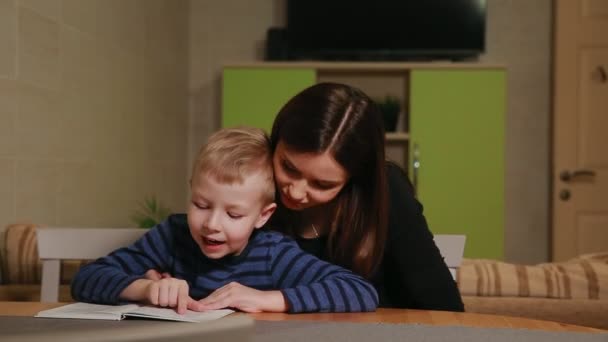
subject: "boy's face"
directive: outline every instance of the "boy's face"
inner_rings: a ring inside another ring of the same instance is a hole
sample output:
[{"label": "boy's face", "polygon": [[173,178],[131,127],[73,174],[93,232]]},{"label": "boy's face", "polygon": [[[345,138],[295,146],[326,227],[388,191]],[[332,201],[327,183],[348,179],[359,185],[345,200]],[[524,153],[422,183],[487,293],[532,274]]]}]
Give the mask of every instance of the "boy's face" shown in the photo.
[{"label": "boy's face", "polygon": [[212,259],[218,259],[228,255],[239,255],[246,246],[253,230],[262,227],[270,217],[276,208],[276,203],[264,204],[262,198],[267,183],[261,173],[254,174],[246,177],[243,183],[226,184],[220,183],[213,177],[205,173],[200,173],[191,180],[191,199],[188,211],[188,222],[190,231],[193,238],[199,246],[204,255]]}]

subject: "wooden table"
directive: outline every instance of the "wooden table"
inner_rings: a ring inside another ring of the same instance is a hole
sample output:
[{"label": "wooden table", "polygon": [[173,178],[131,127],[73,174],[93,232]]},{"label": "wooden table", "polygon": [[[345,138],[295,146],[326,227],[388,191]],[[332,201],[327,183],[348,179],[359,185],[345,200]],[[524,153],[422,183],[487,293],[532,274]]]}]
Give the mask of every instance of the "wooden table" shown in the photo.
[{"label": "wooden table", "polygon": [[[606,332],[604,330],[555,322],[505,316],[468,313],[461,313],[437,311],[395,309],[378,309],[375,313],[330,313],[296,314],[258,313],[249,315],[257,320],[274,321],[299,320],[316,321],[353,322],[364,322],[371,323],[375,322],[394,323],[415,323],[431,325],[453,325],[474,327],[519,328],[553,331],[582,332]],[[20,302],[0,302],[0,316],[34,316],[37,312],[66,304],[62,303]]]}]

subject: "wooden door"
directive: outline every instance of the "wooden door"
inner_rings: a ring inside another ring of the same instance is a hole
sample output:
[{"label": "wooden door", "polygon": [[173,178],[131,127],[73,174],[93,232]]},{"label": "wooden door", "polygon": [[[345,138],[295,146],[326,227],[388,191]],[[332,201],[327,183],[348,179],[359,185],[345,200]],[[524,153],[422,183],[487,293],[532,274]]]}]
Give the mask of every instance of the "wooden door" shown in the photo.
[{"label": "wooden door", "polygon": [[558,261],[567,259],[586,253],[608,250],[608,0],[557,0],[555,4],[555,20],[554,107],[552,189],[552,259]]},{"label": "wooden door", "polygon": [[410,176],[416,187],[417,194],[424,206],[424,212],[433,234],[464,234],[467,240],[464,255],[468,258],[481,258],[502,259],[504,248],[504,147],[505,73],[503,69],[418,70],[411,71],[410,90]]}]

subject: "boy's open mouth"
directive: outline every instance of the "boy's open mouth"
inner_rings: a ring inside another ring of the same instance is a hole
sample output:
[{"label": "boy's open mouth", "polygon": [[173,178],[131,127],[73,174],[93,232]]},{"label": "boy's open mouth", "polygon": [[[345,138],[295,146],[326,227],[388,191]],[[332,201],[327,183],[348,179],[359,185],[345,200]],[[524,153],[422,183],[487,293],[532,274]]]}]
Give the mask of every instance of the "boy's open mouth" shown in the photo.
[{"label": "boy's open mouth", "polygon": [[203,238],[203,242],[206,244],[211,245],[220,245],[225,243],[225,241],[221,241],[207,238]]}]

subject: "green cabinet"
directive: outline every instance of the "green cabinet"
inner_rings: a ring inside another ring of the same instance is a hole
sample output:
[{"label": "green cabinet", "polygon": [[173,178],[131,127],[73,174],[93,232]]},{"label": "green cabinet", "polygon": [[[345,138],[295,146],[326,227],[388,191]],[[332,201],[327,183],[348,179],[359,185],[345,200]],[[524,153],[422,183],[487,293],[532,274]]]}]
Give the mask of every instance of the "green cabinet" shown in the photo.
[{"label": "green cabinet", "polygon": [[[433,234],[465,234],[467,238],[464,257],[502,259],[504,240],[504,147],[505,73],[502,67],[487,67],[469,64],[463,67],[457,64],[433,65],[398,63],[294,63],[297,67],[287,63],[261,63],[254,65],[225,67],[223,75],[222,112],[222,126],[249,125],[263,128],[270,132],[273,120],[280,108],[297,92],[317,82],[334,80],[355,85],[369,94],[378,94],[381,86],[395,84],[377,79],[388,76],[392,80],[401,77],[404,85],[403,103],[408,103],[409,131],[386,136],[392,150],[397,145],[403,148],[403,161],[411,179],[417,183],[417,195],[424,206],[424,212]],[[412,166],[416,160],[419,166],[415,171]],[[368,78],[377,78],[370,82]]]},{"label": "green cabinet", "polygon": [[[418,197],[423,204],[429,226],[435,234],[467,234],[465,257],[502,259],[503,255],[504,233],[504,122],[505,100],[505,76],[503,70],[415,70],[411,72],[410,95],[410,176],[416,184]],[[414,170],[415,161],[418,168]]]},{"label": "green cabinet", "polygon": [[274,118],[283,105],[298,92],[314,84],[316,80],[315,69],[245,68],[225,68],[223,74],[222,105],[222,127],[245,125],[262,128],[270,132]]}]

